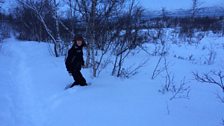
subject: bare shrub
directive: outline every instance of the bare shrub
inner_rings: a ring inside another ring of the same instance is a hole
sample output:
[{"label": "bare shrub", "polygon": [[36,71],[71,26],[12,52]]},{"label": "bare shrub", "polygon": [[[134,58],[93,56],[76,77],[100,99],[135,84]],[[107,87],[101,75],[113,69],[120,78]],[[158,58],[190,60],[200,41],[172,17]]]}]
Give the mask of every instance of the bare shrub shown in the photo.
[{"label": "bare shrub", "polygon": [[168,99],[171,100],[182,98],[187,99],[189,98],[190,89],[190,86],[187,84],[190,82],[186,82],[186,79],[185,78],[181,80],[181,82],[179,84],[175,82],[174,74],[173,76],[172,74],[172,78],[170,74],[167,74],[165,77],[165,83],[162,88],[162,89],[158,91],[162,93],[162,94],[171,93],[171,97]]},{"label": "bare shrub", "polygon": [[132,77],[138,73],[140,71],[138,70],[144,67],[144,66],[148,61],[149,60],[145,60],[145,61],[141,63],[137,66],[133,67],[135,66],[131,66],[127,68],[122,68],[120,73],[120,77],[123,78],[128,78]]},{"label": "bare shrub", "polygon": [[211,71],[208,73],[201,74],[197,73],[193,73],[195,80],[200,81],[198,82],[206,83],[211,85],[215,85],[221,88],[224,93],[224,75],[223,71],[219,70],[221,71]]},{"label": "bare shrub", "polygon": [[224,94],[220,95],[222,94],[217,94],[217,98],[219,99],[221,103],[224,103]]},{"label": "bare shrub", "polygon": [[205,64],[211,65],[214,64],[215,59],[217,54],[214,48],[212,46],[208,49],[209,51],[208,56],[206,58]]}]

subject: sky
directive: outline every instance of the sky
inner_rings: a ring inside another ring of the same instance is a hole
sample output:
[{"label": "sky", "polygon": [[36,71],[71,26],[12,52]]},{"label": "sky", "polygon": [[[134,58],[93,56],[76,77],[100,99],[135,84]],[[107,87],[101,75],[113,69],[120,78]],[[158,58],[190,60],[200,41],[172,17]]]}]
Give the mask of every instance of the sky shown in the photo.
[{"label": "sky", "polygon": [[[140,4],[144,7],[149,10],[161,10],[161,8],[165,8],[167,10],[185,9],[187,9],[191,8],[192,2],[192,0],[138,0]],[[201,5],[201,7],[216,6],[224,6],[224,0],[199,0],[199,2]],[[5,0],[5,2],[2,6],[7,14],[8,9],[9,10],[15,6],[15,0]]]},{"label": "sky", "polygon": [[[168,10],[183,9],[189,9],[191,6],[192,0],[139,0],[140,4],[141,4],[146,8],[150,10],[161,10],[161,8],[164,8]],[[201,3],[201,7],[216,6],[224,6],[224,0],[199,0],[199,3]]]}]

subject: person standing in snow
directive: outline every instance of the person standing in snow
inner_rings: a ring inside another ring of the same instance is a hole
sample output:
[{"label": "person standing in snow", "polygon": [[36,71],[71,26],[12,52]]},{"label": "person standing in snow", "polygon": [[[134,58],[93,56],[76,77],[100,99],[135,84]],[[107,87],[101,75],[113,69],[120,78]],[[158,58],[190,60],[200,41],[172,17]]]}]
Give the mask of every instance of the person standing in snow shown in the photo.
[{"label": "person standing in snow", "polygon": [[69,49],[67,58],[65,64],[68,72],[73,76],[74,82],[70,87],[70,88],[76,85],[85,86],[87,86],[86,80],[85,79],[81,73],[80,71],[81,71],[82,66],[84,66],[83,53],[82,48],[86,45],[82,36],[80,35],[76,35],[78,36],[74,36],[76,37],[74,38],[72,47]]}]

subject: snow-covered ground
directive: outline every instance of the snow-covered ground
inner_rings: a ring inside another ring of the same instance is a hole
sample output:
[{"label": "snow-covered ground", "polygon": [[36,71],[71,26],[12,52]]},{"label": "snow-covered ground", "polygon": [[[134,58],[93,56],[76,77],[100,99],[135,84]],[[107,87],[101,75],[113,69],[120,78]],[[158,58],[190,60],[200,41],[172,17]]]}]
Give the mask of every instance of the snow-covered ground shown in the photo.
[{"label": "snow-covered ground", "polygon": [[[200,83],[194,80],[192,73],[197,71],[202,73],[210,70],[223,68],[224,41],[224,37],[211,36],[203,39],[200,45],[171,45],[169,55],[167,59],[170,64],[169,69],[174,75],[177,83],[185,77],[191,90],[188,99],[179,99],[169,100],[173,93],[167,93],[163,94],[158,91],[162,89],[165,82],[163,77],[159,76],[155,79],[151,81],[151,76],[159,57],[149,55],[143,51],[141,51],[133,57],[127,58],[127,65],[138,62],[143,59],[149,57],[148,63],[141,69],[137,75],[129,79],[121,79],[110,76],[110,69],[106,69],[96,78],[92,78],[89,69],[81,70],[86,79],[93,84],[84,88],[78,86],[64,91],[65,86],[73,81],[71,76],[67,72],[64,63],[64,57],[56,58],[50,55],[49,50],[49,45],[45,43],[19,41],[13,38],[6,39],[0,51],[0,126],[94,126],[220,126],[224,117],[224,105],[217,97],[217,93],[222,94],[222,90],[218,87]],[[214,62],[209,65],[206,61],[212,47],[216,54]],[[152,51],[153,45],[146,45],[149,51]]]}]

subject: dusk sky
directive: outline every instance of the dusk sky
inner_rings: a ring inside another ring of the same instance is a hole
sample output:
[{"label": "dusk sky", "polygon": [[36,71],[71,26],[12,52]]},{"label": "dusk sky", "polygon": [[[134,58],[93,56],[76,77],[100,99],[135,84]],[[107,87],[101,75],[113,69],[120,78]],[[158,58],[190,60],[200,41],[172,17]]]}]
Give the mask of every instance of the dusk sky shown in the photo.
[{"label": "dusk sky", "polygon": [[[165,8],[167,10],[184,9],[188,9],[191,8],[192,4],[192,0],[138,0],[140,4],[144,7],[149,10],[161,10],[161,8]],[[200,7],[217,6],[224,6],[224,0],[199,0],[200,6]],[[5,0],[5,2],[2,6],[6,13],[9,9],[10,11],[15,5],[15,0]]]},{"label": "dusk sky", "polygon": [[[190,8],[192,4],[192,0],[139,0],[142,5],[146,8],[152,10],[161,10],[159,9],[164,8],[168,10],[183,9],[188,9]],[[199,0],[199,2],[201,7],[216,6],[224,6],[224,0]]]}]

